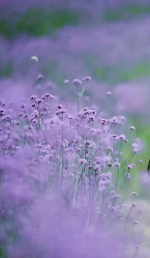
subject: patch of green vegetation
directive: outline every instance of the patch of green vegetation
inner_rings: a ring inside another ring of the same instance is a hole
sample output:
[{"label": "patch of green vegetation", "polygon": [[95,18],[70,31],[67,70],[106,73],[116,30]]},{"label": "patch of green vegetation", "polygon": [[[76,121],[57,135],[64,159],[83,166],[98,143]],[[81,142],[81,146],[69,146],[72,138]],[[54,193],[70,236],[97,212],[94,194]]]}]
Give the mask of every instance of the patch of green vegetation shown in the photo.
[{"label": "patch of green vegetation", "polygon": [[93,66],[94,68],[99,59],[98,55],[94,54],[90,54],[92,55],[87,56],[85,62],[85,67],[90,70],[92,70]]},{"label": "patch of green vegetation", "polygon": [[0,245],[0,258],[6,258],[6,251],[3,245]]},{"label": "patch of green vegetation", "polygon": [[77,25],[80,21],[80,12],[74,11],[76,10],[62,9],[57,9],[53,10],[49,8],[40,8],[42,9],[30,8],[24,15],[20,15],[15,13],[10,13],[12,14],[8,17],[4,17],[0,19],[0,33],[4,35],[7,38],[13,38],[18,36],[22,34],[28,34],[35,37],[39,37],[43,36],[47,34],[55,35],[61,28],[67,25],[71,25],[73,26]]},{"label": "patch of green vegetation", "polygon": [[93,69],[93,77],[95,77],[98,79],[102,80],[111,84],[115,84],[123,82],[128,82],[134,80],[148,77],[149,79],[150,75],[150,62],[149,62],[145,60],[140,61],[138,64],[131,68],[130,66],[130,68],[126,65],[125,64],[113,66],[113,67],[106,66],[98,67]]},{"label": "patch of green vegetation", "polygon": [[130,124],[135,126],[136,130],[135,132],[136,138],[138,138],[144,141],[145,144],[145,148],[143,152],[141,153],[140,154],[140,158],[138,154],[138,158],[143,159],[143,164],[139,165],[140,169],[145,170],[147,169],[148,161],[150,158],[150,147],[149,149],[150,143],[150,127],[148,123],[147,122],[147,118],[146,114],[145,117],[143,119],[137,115],[138,116],[133,115],[131,116],[130,117]]},{"label": "patch of green vegetation", "polygon": [[106,8],[102,17],[102,20],[107,21],[116,21],[126,19],[137,17],[139,17],[139,15],[143,15],[150,14],[150,5],[131,5],[127,6],[124,6],[119,8],[115,8],[115,9],[110,7]]},{"label": "patch of green vegetation", "polygon": [[141,62],[131,69],[130,70],[122,71],[120,74],[120,80],[124,82],[125,82],[137,79],[148,77],[150,77],[150,62],[143,61]]},{"label": "patch of green vegetation", "polygon": [[50,65],[46,65],[42,67],[42,74],[44,74],[46,76],[50,76],[52,80],[53,80],[57,73],[57,65],[58,65],[56,60],[50,60],[52,61],[48,64]]},{"label": "patch of green vegetation", "polygon": [[125,8],[125,9],[128,13],[129,15],[133,16],[137,16],[145,14],[150,14],[150,5],[144,6],[146,5],[132,5]]},{"label": "patch of green vegetation", "polygon": [[0,75],[1,79],[3,77],[8,77],[12,75],[14,71],[13,62],[10,60],[5,67],[4,67],[0,69]]},{"label": "patch of green vegetation", "polygon": [[103,16],[102,19],[106,21],[117,21],[122,19],[122,14],[121,10],[119,10],[111,8],[107,8],[106,11],[105,11]]},{"label": "patch of green vegetation", "polygon": [[[131,174],[132,179],[130,187],[130,192],[135,191],[137,191],[139,196],[146,198],[145,193],[141,187],[141,184],[140,179],[141,173],[147,173],[146,169],[147,169],[148,162],[150,158],[150,148],[149,150],[150,142],[150,126],[141,121],[141,117],[138,115],[133,114],[129,116],[128,115],[127,124],[128,128],[126,131],[126,135],[129,141],[129,144],[124,144],[122,149],[123,155],[126,159],[129,157],[129,153],[131,153],[131,144],[136,141],[134,140],[136,139],[140,139],[140,141],[144,143],[142,151],[134,155],[129,163],[135,163],[136,167],[130,172]],[[128,126],[135,125],[136,130],[132,132],[131,133]],[[143,163],[140,163],[139,160],[143,160]],[[148,199],[150,195],[149,196],[147,196]],[[144,120],[145,122],[145,117]],[[126,169],[125,172],[126,174]]]},{"label": "patch of green vegetation", "polygon": [[60,86],[61,85],[62,87],[62,82],[63,82],[65,77],[64,76],[64,75],[59,72],[58,71],[58,62],[56,60],[52,60],[49,65],[44,66],[41,68],[42,74],[44,74],[45,77],[50,78],[50,80],[56,83],[56,85]]},{"label": "patch of green vegetation", "polygon": [[101,68],[96,68],[94,71],[94,77],[96,77],[98,79],[105,81],[107,81],[107,78],[109,71],[108,67],[99,67]]},{"label": "patch of green vegetation", "polygon": [[3,18],[1,18],[0,21],[0,34],[2,34],[6,36],[6,34],[8,38],[12,37],[13,35],[12,24],[10,28],[10,24],[8,24],[9,22]]}]

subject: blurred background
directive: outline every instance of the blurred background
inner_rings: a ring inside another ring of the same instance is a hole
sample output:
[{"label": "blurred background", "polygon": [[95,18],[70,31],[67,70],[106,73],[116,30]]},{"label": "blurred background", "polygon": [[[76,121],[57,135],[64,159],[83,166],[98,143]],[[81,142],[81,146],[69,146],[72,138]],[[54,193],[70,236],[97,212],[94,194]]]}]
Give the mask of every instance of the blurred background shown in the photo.
[{"label": "blurred background", "polygon": [[[137,187],[141,195],[150,197],[150,179],[145,172],[150,155],[150,125],[149,121],[150,117],[150,50],[150,0],[36,0],[0,0],[0,89],[1,97],[9,101],[16,101],[20,102],[32,93],[40,94],[48,91],[53,93],[57,91],[62,100],[75,98],[72,84],[65,85],[63,80],[68,79],[72,82],[73,79],[77,78],[81,79],[86,76],[91,76],[92,80],[85,94],[97,105],[102,105],[114,115],[126,115],[129,125],[136,126],[135,137],[143,140],[144,152],[139,154],[137,159],[143,159],[143,163],[138,163],[134,176]],[[112,92],[112,96],[109,101],[103,104],[103,96],[108,90]],[[40,73],[45,77],[41,83],[37,80]],[[38,57],[38,61],[36,60],[33,56]],[[142,182],[142,188],[138,182]]]}]

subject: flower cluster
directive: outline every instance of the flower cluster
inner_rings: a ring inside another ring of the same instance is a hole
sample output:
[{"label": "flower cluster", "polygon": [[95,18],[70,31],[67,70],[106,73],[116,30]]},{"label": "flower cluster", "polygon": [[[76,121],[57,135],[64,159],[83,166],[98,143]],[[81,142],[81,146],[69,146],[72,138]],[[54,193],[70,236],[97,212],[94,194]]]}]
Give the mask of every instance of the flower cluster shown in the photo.
[{"label": "flower cluster", "polygon": [[[35,257],[39,257],[37,252],[44,252],[46,258],[52,252],[53,248],[49,242],[43,242],[45,238],[50,239],[57,238],[58,242],[69,241],[74,248],[78,245],[79,239],[76,243],[76,235],[83,235],[82,241],[86,243],[85,234],[91,229],[90,237],[94,235],[97,244],[101,239],[103,244],[108,245],[114,245],[113,241],[110,241],[108,236],[115,232],[123,239],[117,248],[118,254],[114,257],[124,257],[124,249],[126,246],[126,239],[124,235],[124,230],[128,227],[136,226],[138,224],[136,218],[131,222],[129,219],[130,215],[122,213],[122,206],[120,185],[128,185],[132,177],[132,170],[135,166],[130,162],[138,152],[138,141],[131,143],[126,136],[120,132],[125,122],[125,117],[105,117],[97,107],[85,107],[77,112],[69,113],[64,103],[60,105],[58,98],[46,92],[40,99],[35,94],[19,107],[10,108],[10,105],[0,104],[0,152],[1,156],[0,167],[0,192],[1,198],[0,211],[4,235],[2,237],[6,245],[12,240],[11,233],[16,235],[16,242],[18,245],[20,236],[23,247],[28,246],[29,253]],[[72,257],[90,257],[93,247],[91,244],[89,251],[81,254],[75,252],[76,256],[72,255]],[[123,151],[126,144],[131,145],[131,151],[128,158],[124,158]],[[82,82],[77,79],[72,83],[79,86]],[[137,206],[132,202],[129,214]],[[73,239],[71,242],[69,232],[73,232]],[[87,77],[82,81],[90,81],[91,77]],[[137,198],[136,194],[132,193],[132,199]],[[136,129],[131,125],[130,130],[134,131]],[[8,226],[11,234],[6,233]],[[107,257],[105,252],[98,251]],[[55,254],[49,257],[60,257]],[[51,229],[54,233],[54,236],[50,233]],[[33,249],[36,244],[37,250]],[[116,236],[115,244],[118,241]],[[69,250],[66,252],[71,255]],[[65,252],[65,257],[68,257]]]}]

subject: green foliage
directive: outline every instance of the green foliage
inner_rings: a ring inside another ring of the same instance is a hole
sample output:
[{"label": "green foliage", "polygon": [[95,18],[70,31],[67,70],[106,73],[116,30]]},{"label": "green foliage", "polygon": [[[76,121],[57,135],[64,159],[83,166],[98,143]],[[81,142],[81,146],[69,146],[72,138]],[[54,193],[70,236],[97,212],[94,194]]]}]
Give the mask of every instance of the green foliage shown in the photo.
[{"label": "green foliage", "polygon": [[9,60],[6,66],[0,68],[0,75],[1,79],[3,77],[8,77],[12,75],[14,70],[13,63],[13,61],[11,60]]},{"label": "green foliage", "polygon": [[6,258],[6,251],[3,245],[0,245],[0,258]]},{"label": "green foliage", "polygon": [[133,5],[126,7],[126,9],[128,12],[130,16],[137,16],[145,14],[150,14],[150,6],[148,5],[149,6],[143,5]]},{"label": "green foliage", "polygon": [[[125,82],[127,82],[143,78],[149,78],[150,76],[150,62],[149,62],[146,60],[142,60],[136,65],[131,67],[127,67],[129,66],[125,64],[117,64],[117,65],[112,67],[108,65],[103,66],[99,67],[95,67],[93,70],[93,77],[97,77],[96,78],[104,81],[114,85],[115,84]],[[91,71],[92,69],[92,63],[91,66]]]},{"label": "green foliage", "polygon": [[120,79],[123,81],[128,81],[145,77],[150,77],[150,62],[145,61],[141,61],[140,63],[135,66],[131,69],[127,69],[127,71],[122,71],[122,73],[120,75]]},{"label": "green foliage", "polygon": [[121,20],[122,19],[122,15],[121,11],[120,11],[116,9],[111,8],[107,8],[106,11],[105,11],[103,16],[102,19],[108,21],[114,21]]},{"label": "green foliage", "polygon": [[115,21],[127,19],[139,17],[141,15],[145,15],[150,14],[150,6],[148,5],[131,5],[127,6],[124,6],[119,8],[115,7],[116,8],[108,7],[106,9],[102,17],[102,20],[107,21]]},{"label": "green foliage", "polygon": [[[48,6],[41,8],[33,7],[29,9],[26,13],[22,14],[18,12],[11,10],[1,10],[0,25],[0,34],[3,34],[7,39],[12,39],[22,34],[30,35],[36,37],[41,37],[48,34],[55,36],[58,31],[63,27],[69,25],[75,26],[76,25],[81,24],[81,21],[88,21],[92,19],[92,15],[91,11],[87,11],[80,9],[68,9],[67,7],[63,8],[59,7],[59,8]],[[145,15],[150,14],[150,5],[130,5],[128,6],[121,6],[113,8],[114,7],[106,7],[103,12],[102,16],[98,17],[98,21],[108,21],[110,22],[139,17],[139,15]]]},{"label": "green foliage", "polygon": [[107,79],[108,72],[108,68],[106,67],[101,67],[94,70],[94,76],[98,79],[106,81]]},{"label": "green foliage", "polygon": [[15,13],[11,13],[9,17],[4,17],[0,18],[0,31],[6,38],[10,38],[11,39],[16,37],[22,34],[27,34],[36,37],[40,37],[49,34],[54,35],[63,27],[67,25],[71,25],[73,26],[79,23],[80,19],[80,12],[74,11],[76,10],[62,9],[55,9],[53,10],[49,8],[40,8],[42,9],[31,8],[23,15],[22,15]]}]

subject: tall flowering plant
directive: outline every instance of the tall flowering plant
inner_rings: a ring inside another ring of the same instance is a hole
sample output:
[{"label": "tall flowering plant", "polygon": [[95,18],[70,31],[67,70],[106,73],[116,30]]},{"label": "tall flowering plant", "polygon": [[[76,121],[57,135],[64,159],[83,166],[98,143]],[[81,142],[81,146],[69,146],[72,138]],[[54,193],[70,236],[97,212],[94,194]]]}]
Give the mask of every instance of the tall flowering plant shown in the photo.
[{"label": "tall flowering plant", "polygon": [[[20,258],[25,257],[63,257],[71,257],[82,258],[99,257],[110,258],[137,257],[140,241],[134,234],[134,230],[139,221],[131,215],[136,206],[137,192],[132,192],[130,196],[130,203],[127,209],[123,199],[123,194],[132,178],[132,171],[136,165],[132,162],[139,149],[139,140],[130,142],[125,134],[121,134],[126,122],[125,116],[109,117],[96,106],[82,107],[82,98],[86,89],[86,84],[92,79],[88,76],[82,80],[75,79],[72,83],[76,86],[77,98],[77,108],[65,107],[65,103],[60,103],[58,98],[49,93],[45,93],[40,99],[35,94],[18,108],[15,104],[7,105],[1,100],[0,105],[0,194],[1,198],[0,207],[0,239],[4,257]],[[130,152],[127,158],[124,157],[124,149],[126,144],[130,145]],[[135,129],[132,125],[129,129],[132,134]],[[64,80],[68,84],[70,80]]]}]

